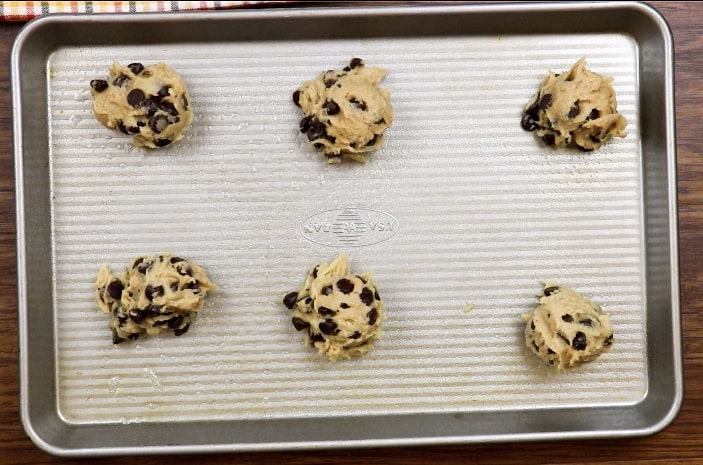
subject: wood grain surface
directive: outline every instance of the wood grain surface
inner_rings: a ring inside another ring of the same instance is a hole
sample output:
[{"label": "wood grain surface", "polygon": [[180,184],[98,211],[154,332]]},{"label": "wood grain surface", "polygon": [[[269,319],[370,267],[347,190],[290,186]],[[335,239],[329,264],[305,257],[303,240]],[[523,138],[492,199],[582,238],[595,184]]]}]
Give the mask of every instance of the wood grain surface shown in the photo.
[{"label": "wood grain surface", "polygon": [[[655,435],[643,438],[466,445],[409,447],[374,449],[349,449],[322,451],[154,456],[100,458],[100,464],[188,464],[195,461],[204,464],[261,464],[266,463],[295,465],[359,463],[364,464],[408,464],[413,465],[478,463],[485,464],[703,464],[703,156],[700,152],[703,139],[703,81],[699,75],[703,69],[703,2],[649,2],[666,18],[673,32],[675,44],[675,65],[680,261],[680,273],[685,385],[685,399],[679,414],[667,428]],[[22,427],[19,412],[18,336],[14,184],[14,160],[12,140],[12,112],[10,80],[10,56],[13,42],[23,23],[1,23],[0,28],[0,262],[6,273],[0,281],[0,427],[0,464],[98,463],[98,459],[62,459],[46,454],[29,440]]]}]

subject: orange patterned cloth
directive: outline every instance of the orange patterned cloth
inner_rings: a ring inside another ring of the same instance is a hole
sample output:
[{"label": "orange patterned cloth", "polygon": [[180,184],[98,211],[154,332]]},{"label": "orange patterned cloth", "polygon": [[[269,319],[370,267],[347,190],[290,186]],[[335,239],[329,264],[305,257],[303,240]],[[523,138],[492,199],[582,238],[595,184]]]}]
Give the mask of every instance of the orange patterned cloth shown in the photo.
[{"label": "orange patterned cloth", "polygon": [[239,8],[262,3],[287,3],[285,2],[231,1],[0,1],[0,21],[27,21],[39,16],[57,13],[79,14],[90,13],[166,12],[192,10],[211,10],[218,9]]}]

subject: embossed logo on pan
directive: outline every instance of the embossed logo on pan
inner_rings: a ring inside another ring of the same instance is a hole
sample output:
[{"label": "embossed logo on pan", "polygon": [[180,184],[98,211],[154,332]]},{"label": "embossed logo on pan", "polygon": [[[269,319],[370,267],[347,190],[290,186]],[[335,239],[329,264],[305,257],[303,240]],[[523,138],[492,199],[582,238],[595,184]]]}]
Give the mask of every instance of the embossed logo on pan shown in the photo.
[{"label": "embossed logo on pan", "polygon": [[300,230],[303,237],[312,242],[322,245],[352,247],[366,246],[379,243],[389,239],[395,235],[399,228],[398,220],[388,213],[377,210],[361,208],[345,208],[329,210],[310,216],[300,224]]}]

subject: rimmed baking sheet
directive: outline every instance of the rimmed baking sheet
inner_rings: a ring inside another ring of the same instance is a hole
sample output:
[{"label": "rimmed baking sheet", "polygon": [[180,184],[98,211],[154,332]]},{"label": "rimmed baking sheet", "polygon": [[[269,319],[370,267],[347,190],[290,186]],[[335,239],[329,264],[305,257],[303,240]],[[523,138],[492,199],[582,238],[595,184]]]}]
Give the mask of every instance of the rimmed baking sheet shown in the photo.
[{"label": "rimmed baking sheet", "polygon": [[[646,434],[662,427],[674,416],[681,394],[678,324],[670,38],[664,23],[651,9],[633,4],[556,5],[471,7],[295,10],[164,16],[134,15],[87,20],[57,17],[35,21],[21,34],[13,54],[17,137],[20,289],[24,340],[23,409],[25,425],[38,444],[57,454],[98,454],[158,450],[240,450]],[[92,283],[102,263],[120,271],[135,255],[167,251],[199,261],[221,289],[213,294],[188,333],[181,337],[155,337],[113,346],[105,318],[92,301]],[[296,129],[301,116],[291,100],[292,90],[324,69],[341,68],[353,55],[389,70],[383,85],[391,89],[395,120],[384,145],[365,165],[327,166]],[[333,364],[303,346],[280,299],[303,282],[308,267],[346,251],[355,270],[373,272],[385,302],[387,320],[375,349],[362,359]],[[196,117],[184,140],[157,152],[133,148],[128,137],[106,130],[93,118],[87,82],[105,75],[112,62],[167,63],[186,78]],[[613,76],[619,111],[628,118],[627,135],[592,153],[547,149],[519,127],[520,112],[548,70],[564,71],[584,56],[590,69]],[[534,307],[541,280],[555,280],[602,304],[611,317],[617,339],[612,351],[593,363],[565,373],[552,372],[524,348],[522,314]],[[562,28],[537,34],[510,19],[561,18]],[[187,37],[181,41],[144,26],[157,19],[169,21]],[[571,29],[567,17],[582,7],[587,18],[581,30]],[[46,424],[31,414],[39,403],[56,411]],[[38,386],[37,371],[50,369],[50,386]],[[37,328],[50,329],[51,339],[37,344]],[[601,15],[622,19],[617,27],[602,26]],[[52,31],[54,47],[39,42]],[[526,419],[516,425],[504,424],[518,415]],[[323,424],[339,431],[320,433]],[[491,32],[477,28],[488,20]],[[605,411],[613,418],[595,421]],[[653,363],[665,358],[670,368]]]}]

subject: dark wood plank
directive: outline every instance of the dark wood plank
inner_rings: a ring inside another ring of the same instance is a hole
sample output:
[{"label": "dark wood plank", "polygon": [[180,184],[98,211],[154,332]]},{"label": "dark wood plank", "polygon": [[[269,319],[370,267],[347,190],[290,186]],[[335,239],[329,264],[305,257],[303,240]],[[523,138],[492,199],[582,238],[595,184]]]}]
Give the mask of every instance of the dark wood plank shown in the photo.
[{"label": "dark wood plank", "polygon": [[[699,75],[701,71],[700,58],[703,54],[703,2],[649,2],[663,14],[673,30],[676,50],[676,97],[679,207],[680,270],[686,398],[680,413],[671,425],[662,432],[647,438],[446,446],[299,452],[253,453],[139,458],[141,465],[202,463],[219,464],[256,464],[265,463],[295,465],[364,463],[417,465],[478,463],[483,464],[557,464],[592,465],[596,464],[629,465],[646,463],[667,464],[703,464],[703,154],[699,154],[703,137],[703,82]],[[0,262],[4,271],[0,284],[0,421],[0,464],[91,463],[95,461],[60,459],[42,452],[26,436],[20,423],[19,404],[15,227],[11,102],[9,71],[9,58],[13,41],[22,24],[5,23],[0,25]],[[134,464],[134,457],[101,458],[101,464]],[[361,2],[359,4],[376,4],[380,2]]]}]

